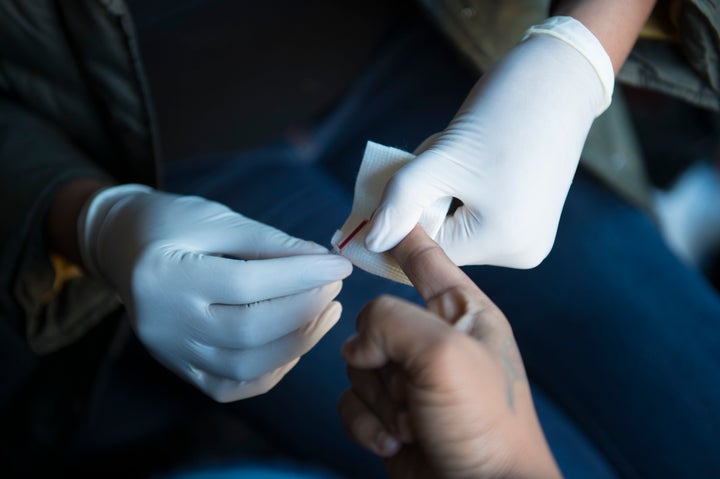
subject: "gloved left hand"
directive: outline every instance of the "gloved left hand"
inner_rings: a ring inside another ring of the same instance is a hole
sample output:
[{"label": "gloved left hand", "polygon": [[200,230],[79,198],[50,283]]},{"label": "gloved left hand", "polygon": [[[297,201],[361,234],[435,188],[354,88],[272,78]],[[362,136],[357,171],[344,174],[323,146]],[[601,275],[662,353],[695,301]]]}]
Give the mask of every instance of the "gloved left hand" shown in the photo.
[{"label": "gloved left hand", "polygon": [[243,216],[223,205],[200,197],[169,194],[139,185],[123,185],[102,190],[88,201],[79,221],[79,244],[84,265],[93,274],[103,278],[115,289],[127,308],[131,323],[140,340],[161,363],[218,401],[231,401],[263,393],[276,384],[340,317],[341,306],[333,300],[340,290],[342,279],[351,273],[351,264],[344,258],[331,254],[319,244],[294,238],[276,229]]},{"label": "gloved left hand", "polygon": [[592,122],[609,105],[614,79],[614,71],[608,55],[594,35],[578,21],[569,17],[556,17],[531,31],[529,38],[518,45],[478,82],[449,126],[431,141],[428,148],[397,173],[390,181],[370,223],[366,241],[367,248],[374,252],[386,251],[396,245],[412,230],[425,210],[442,198],[455,197],[463,203],[444,223],[434,238],[457,265],[484,264],[521,268],[534,267],[548,254],[553,243],[563,205],[576,169],[581,151]]}]

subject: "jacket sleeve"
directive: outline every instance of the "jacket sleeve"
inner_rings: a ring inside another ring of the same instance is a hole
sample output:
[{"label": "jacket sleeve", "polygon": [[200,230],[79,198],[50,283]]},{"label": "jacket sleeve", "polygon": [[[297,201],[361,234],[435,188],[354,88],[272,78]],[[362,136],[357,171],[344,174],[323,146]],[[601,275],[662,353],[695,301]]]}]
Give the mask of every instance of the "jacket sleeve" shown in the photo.
[{"label": "jacket sleeve", "polygon": [[11,322],[16,331],[26,337],[32,349],[39,353],[51,352],[75,340],[109,313],[118,308],[118,302],[111,291],[95,280],[73,272],[73,268],[49,256],[43,236],[43,220],[58,187],[75,178],[108,178],[107,174],[89,160],[88,156],[49,122],[7,96],[0,93],[0,245],[0,318]]},{"label": "jacket sleeve", "polygon": [[[673,96],[696,106],[720,112],[720,3],[712,0],[658,0],[654,17],[670,17],[669,25],[676,31],[673,41],[639,38],[617,78],[623,83]],[[552,13],[553,0],[507,0],[500,2],[493,0],[418,0],[420,4],[472,65],[481,72],[487,71],[508,51],[514,46],[528,27],[541,22]]]}]

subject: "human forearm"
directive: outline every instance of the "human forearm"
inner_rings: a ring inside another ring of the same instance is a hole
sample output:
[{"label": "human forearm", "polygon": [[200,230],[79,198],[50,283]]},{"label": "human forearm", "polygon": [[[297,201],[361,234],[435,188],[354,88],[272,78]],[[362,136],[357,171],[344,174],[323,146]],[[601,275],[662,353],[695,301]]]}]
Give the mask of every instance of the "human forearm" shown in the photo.
[{"label": "human forearm", "polygon": [[643,26],[647,20],[657,0],[635,0],[630,2],[623,0],[564,0],[558,2],[558,7],[552,14],[571,16],[583,23],[598,39],[609,55],[616,75],[627,58]]},{"label": "human forearm", "polygon": [[76,264],[82,265],[78,246],[77,229],[77,221],[82,207],[92,194],[110,184],[99,179],[91,178],[83,178],[71,181],[59,188],[47,213],[44,224],[47,243],[50,250],[59,254]]}]

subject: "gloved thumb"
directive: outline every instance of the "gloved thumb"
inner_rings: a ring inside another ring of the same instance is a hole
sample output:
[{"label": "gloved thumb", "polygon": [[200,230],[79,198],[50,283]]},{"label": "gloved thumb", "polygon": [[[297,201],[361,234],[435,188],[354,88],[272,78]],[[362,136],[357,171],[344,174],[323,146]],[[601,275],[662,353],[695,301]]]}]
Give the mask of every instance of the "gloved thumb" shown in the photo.
[{"label": "gloved thumb", "polygon": [[451,193],[442,187],[443,183],[426,171],[421,162],[412,162],[397,173],[389,182],[385,188],[383,196],[370,221],[365,243],[367,248],[372,252],[379,253],[387,251],[397,245],[418,223],[425,210],[442,198],[452,197]]}]

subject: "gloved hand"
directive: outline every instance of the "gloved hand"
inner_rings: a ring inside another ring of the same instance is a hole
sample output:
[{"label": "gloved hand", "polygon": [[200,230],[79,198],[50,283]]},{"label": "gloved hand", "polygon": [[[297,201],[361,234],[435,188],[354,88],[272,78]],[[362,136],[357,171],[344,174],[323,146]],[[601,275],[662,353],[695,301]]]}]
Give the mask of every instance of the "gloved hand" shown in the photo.
[{"label": "gloved hand", "polygon": [[352,267],[346,259],[329,253],[320,245],[291,237],[278,230],[247,218],[218,203],[194,196],[176,196],[138,185],[126,185],[104,189],[87,202],[79,221],[79,247],[87,271],[103,278],[115,289],[127,308],[133,328],[141,341],[158,361],[218,401],[226,402],[261,394],[273,387],[297,362],[339,319],[342,306],[333,300],[341,289],[341,280],[349,275]]},{"label": "gloved hand", "polygon": [[594,119],[609,105],[614,79],[613,65],[601,44],[580,22],[569,17],[556,17],[537,27],[477,83],[448,127],[429,142],[426,149],[392,178],[370,223],[365,246],[374,253],[386,251],[398,244],[415,226],[423,211],[440,198],[456,197],[463,205],[448,217],[434,238],[457,265],[486,264],[519,268],[534,267],[544,259],[552,247],[560,216],[589,129]]}]

